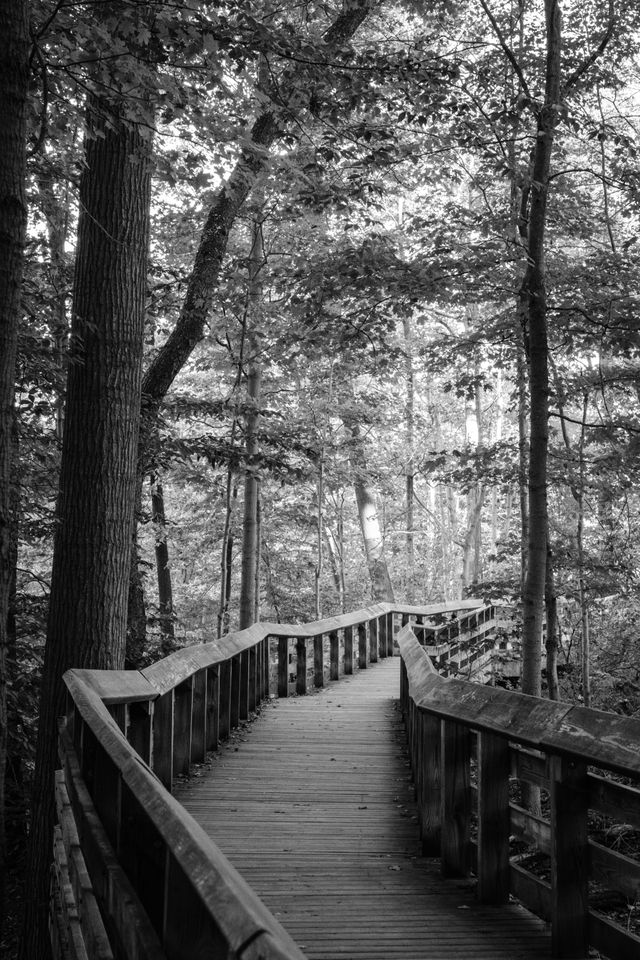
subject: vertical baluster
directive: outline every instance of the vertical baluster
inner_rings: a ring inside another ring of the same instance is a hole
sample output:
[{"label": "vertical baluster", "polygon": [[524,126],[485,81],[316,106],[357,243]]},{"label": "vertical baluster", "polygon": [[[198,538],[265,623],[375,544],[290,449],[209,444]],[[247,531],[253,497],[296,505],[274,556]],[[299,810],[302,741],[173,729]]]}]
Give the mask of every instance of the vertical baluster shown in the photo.
[{"label": "vertical baluster", "polygon": [[240,654],[235,654],[231,659],[231,690],[230,713],[230,727],[232,730],[238,728],[240,717],[241,683],[242,671]]},{"label": "vertical baluster", "polygon": [[330,680],[335,681],[339,679],[339,639],[338,632],[334,630],[329,634],[330,660]]},{"label": "vertical baluster", "polygon": [[238,698],[238,721],[248,719],[249,711],[249,650],[245,649],[238,655],[240,671]]},{"label": "vertical baluster", "polygon": [[385,614],[377,618],[377,624],[379,651],[379,658],[386,658],[388,655],[387,626],[387,616]]},{"label": "vertical baluster", "polygon": [[188,775],[191,758],[192,732],[193,684],[193,675],[175,687],[174,715],[174,743],[173,776]]},{"label": "vertical baluster", "polygon": [[152,743],[151,733],[152,729],[152,701],[147,701],[129,703],[128,740],[139,755],[148,765],[151,761]]},{"label": "vertical baluster", "polygon": [[152,768],[165,787],[171,792],[173,775],[174,715],[174,700],[175,690],[171,690],[156,699],[153,705],[153,729]]},{"label": "vertical baluster", "polygon": [[255,712],[259,698],[258,685],[259,680],[258,675],[258,647],[255,645],[248,649],[249,662],[248,691],[248,709],[250,713]]},{"label": "vertical baluster", "polygon": [[584,762],[553,755],[550,759],[551,817],[552,943],[553,957],[580,958],[588,956],[588,832],[587,828],[588,800],[587,767]]},{"label": "vertical baluster", "polygon": [[358,635],[358,665],[360,669],[366,669],[368,664],[367,657],[367,630],[366,623],[361,623],[357,625]]},{"label": "vertical baluster", "polygon": [[422,855],[432,857],[440,855],[441,841],[441,722],[439,718],[419,710],[418,722],[420,729],[419,737],[420,751],[418,762],[421,768],[421,791],[418,801],[418,812],[421,829]]},{"label": "vertical baluster", "polygon": [[288,697],[289,648],[289,637],[280,637],[278,640],[278,697]]},{"label": "vertical baluster", "polygon": [[306,695],[307,691],[307,645],[306,638],[297,638],[296,643],[296,693],[299,695]]},{"label": "vertical baluster", "polygon": [[322,688],[324,685],[324,644],[323,635],[321,634],[313,637],[314,674],[314,684],[316,688]]},{"label": "vertical baluster", "polygon": [[231,659],[226,659],[219,664],[219,739],[223,741],[229,738],[231,726],[231,696],[232,668]]},{"label": "vertical baluster", "polygon": [[195,674],[193,680],[193,695],[191,737],[191,762],[199,762],[203,760],[206,754],[206,694],[207,672],[205,668]]},{"label": "vertical baluster", "polygon": [[349,625],[344,628],[344,665],[345,675],[353,675],[353,626]]},{"label": "vertical baluster", "polygon": [[387,650],[388,656],[394,656],[394,616],[393,612],[389,612],[386,616],[387,620],[387,643],[388,645]]},{"label": "vertical baluster", "polygon": [[508,902],[510,885],[509,848],[510,822],[509,791],[510,759],[509,744],[506,738],[482,731],[478,736],[478,895],[480,902],[499,904]]},{"label": "vertical baluster", "polygon": [[444,876],[467,876],[470,868],[470,829],[471,807],[470,778],[470,732],[464,725],[450,721],[443,721],[441,747],[442,752],[441,763],[442,778],[441,799],[441,850],[442,870]]},{"label": "vertical baluster", "polygon": [[218,667],[209,667],[206,672],[206,750],[217,750],[219,737],[219,671]]}]

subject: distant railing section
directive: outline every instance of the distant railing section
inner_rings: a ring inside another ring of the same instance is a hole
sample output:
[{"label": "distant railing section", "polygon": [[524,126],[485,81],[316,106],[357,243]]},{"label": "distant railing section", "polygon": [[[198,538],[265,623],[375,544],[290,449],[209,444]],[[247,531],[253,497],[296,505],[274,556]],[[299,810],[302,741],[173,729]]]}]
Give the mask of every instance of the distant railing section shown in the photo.
[{"label": "distant railing section", "polygon": [[[411,627],[404,627],[397,639],[402,659],[401,702],[407,726],[415,782],[424,855],[439,856],[445,876],[476,874],[478,898],[485,903],[506,903],[511,892],[535,913],[551,922],[553,956],[583,959],[592,947],[613,960],[636,960],[640,955],[640,938],[624,926],[609,919],[589,905],[590,884],[598,884],[625,897],[632,910],[640,901],[640,861],[603,846],[589,837],[589,810],[610,818],[625,829],[640,829],[640,721],[603,712],[440,676]],[[510,853],[510,837],[517,837],[548,858],[549,882],[523,867]],[[545,817],[513,801],[513,787],[524,782],[529,801],[541,798]]]},{"label": "distant railing section", "polygon": [[64,678],[68,692],[68,710],[60,732],[61,771],[56,782],[58,817],[54,846],[52,937],[55,957],[88,957],[92,960],[176,960],[204,956],[244,960],[302,960],[303,954],[214,844],[170,794],[175,778],[189,773],[190,764],[201,761],[270,695],[304,694],[312,681],[315,688],[393,654],[398,623],[478,607],[476,600],[420,607],[379,604],[354,613],[306,625],[259,624],[214,642],[186,647],[142,671],[68,671]]}]

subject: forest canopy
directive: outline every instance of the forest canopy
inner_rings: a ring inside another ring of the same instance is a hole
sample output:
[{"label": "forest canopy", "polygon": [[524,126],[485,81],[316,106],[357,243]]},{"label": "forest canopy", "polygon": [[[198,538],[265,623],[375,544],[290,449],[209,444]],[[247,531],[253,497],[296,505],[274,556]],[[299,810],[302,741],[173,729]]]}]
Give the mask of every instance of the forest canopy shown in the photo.
[{"label": "forest canopy", "polygon": [[[70,666],[140,667],[183,644],[208,640],[259,620],[305,622],[392,597],[419,604],[470,596],[512,604],[521,616],[527,692],[541,691],[543,623],[550,659],[543,674],[545,693],[573,697],[630,713],[639,709],[640,667],[637,638],[640,525],[639,462],[640,10],[631,0],[497,0],[270,2],[0,0],[0,236],[0,487],[0,755],[1,857],[22,864],[29,810],[44,802],[48,783],[33,774],[52,765],[63,670]],[[13,949],[16,919],[10,918],[2,940]]]}]

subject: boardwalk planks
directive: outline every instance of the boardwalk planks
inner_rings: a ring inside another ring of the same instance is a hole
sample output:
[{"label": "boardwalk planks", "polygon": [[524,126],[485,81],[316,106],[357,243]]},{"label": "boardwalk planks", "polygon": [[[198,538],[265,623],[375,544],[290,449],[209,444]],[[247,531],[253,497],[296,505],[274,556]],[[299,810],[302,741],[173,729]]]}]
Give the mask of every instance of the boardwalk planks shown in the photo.
[{"label": "boardwalk planks", "polygon": [[437,960],[463,956],[480,960],[550,960],[551,943],[543,923],[513,904],[497,910],[479,905],[466,881],[442,881],[439,861],[422,858],[405,733],[396,704],[399,682],[399,658],[390,658],[305,698],[291,698],[272,703],[213,759],[210,773],[178,787],[177,798],[213,838],[311,960]]}]

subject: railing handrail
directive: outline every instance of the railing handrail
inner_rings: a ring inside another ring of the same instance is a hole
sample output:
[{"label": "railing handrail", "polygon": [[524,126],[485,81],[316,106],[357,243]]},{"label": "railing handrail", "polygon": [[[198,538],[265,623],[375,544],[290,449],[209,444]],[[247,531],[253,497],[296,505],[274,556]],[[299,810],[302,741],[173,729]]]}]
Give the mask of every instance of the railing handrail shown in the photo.
[{"label": "railing handrail", "polygon": [[[415,782],[424,854],[441,858],[444,875],[468,875],[475,859],[479,900],[489,903],[506,903],[511,893],[551,923],[553,957],[585,957],[591,945],[614,960],[640,956],[640,937],[589,906],[589,882],[596,879],[623,896],[637,899],[640,889],[640,863],[589,838],[589,809],[640,828],[640,721],[599,710],[544,699],[439,675],[409,624],[396,637],[401,657],[401,703],[406,723]],[[550,858],[550,884],[511,859],[510,838],[514,835]],[[514,803],[509,792],[513,778],[527,785],[548,791],[549,819]],[[590,771],[588,765],[633,779],[635,786],[613,781]],[[471,777],[474,735],[476,783]],[[477,797],[475,827],[472,794]]]},{"label": "railing handrail", "polygon": [[[61,735],[61,754],[68,789],[66,802],[76,815],[95,826],[94,835],[84,838],[90,857],[101,847],[110,863],[124,864],[120,882],[122,890],[131,879],[134,896],[126,895],[130,917],[142,906],[150,917],[160,909],[166,911],[149,924],[143,912],[140,923],[110,916],[111,927],[120,924],[120,938],[131,928],[147,929],[147,943],[163,928],[165,940],[181,936],[177,932],[166,934],[167,928],[184,922],[184,914],[201,913],[200,924],[242,960],[259,956],[269,960],[303,960],[303,954],[210,839],[170,795],[172,777],[188,771],[191,760],[203,758],[207,748],[227,734],[268,693],[269,638],[277,639],[279,695],[288,694],[290,640],[296,639],[298,692],[306,691],[306,644],[313,639],[315,683],[322,685],[325,665],[323,637],[329,638],[331,680],[339,677],[338,630],[344,633],[344,670],[353,669],[354,635],[360,667],[393,653],[392,615],[422,618],[442,613],[482,607],[482,601],[470,600],[422,606],[381,603],[344,615],[306,624],[261,623],[211,642],[186,647],[141,671],[68,670],[63,677],[68,691],[67,731]],[[104,870],[98,869],[97,900],[104,905],[112,900],[111,887],[103,885]],[[189,890],[180,918],[174,886]],[[210,734],[207,711],[213,704],[216,711]],[[172,896],[163,895],[158,884],[171,885]],[[147,956],[135,947],[124,956]],[[89,903],[91,891],[82,894]]]},{"label": "railing handrail", "polygon": [[427,617],[458,610],[475,610],[483,607],[482,601],[477,598],[423,606],[392,603],[378,603],[347,614],[303,624],[289,624],[261,622],[244,629],[227,634],[217,640],[191,644],[173,652],[166,657],[141,670],[81,670],[73,668],[64,675],[65,684],[69,676],[81,677],[101,698],[105,704],[112,705],[151,700],[162,695],[200,670],[217,665],[250,648],[268,637],[281,638],[310,638],[363,623],[385,614]]},{"label": "railing handrail", "polygon": [[442,677],[434,667],[408,624],[396,637],[402,655],[408,668],[409,692],[416,705],[439,717],[461,723],[476,729],[508,736],[511,741],[547,752],[575,756],[592,764],[619,774],[640,777],[640,720],[560,701],[554,701],[496,687],[488,687],[468,681]]}]

